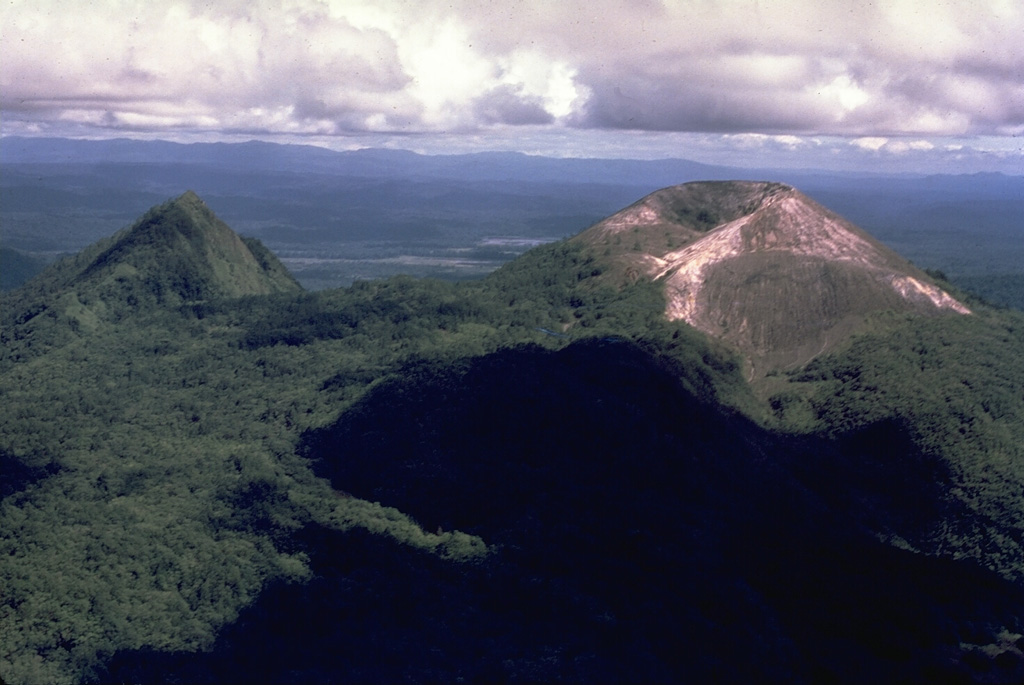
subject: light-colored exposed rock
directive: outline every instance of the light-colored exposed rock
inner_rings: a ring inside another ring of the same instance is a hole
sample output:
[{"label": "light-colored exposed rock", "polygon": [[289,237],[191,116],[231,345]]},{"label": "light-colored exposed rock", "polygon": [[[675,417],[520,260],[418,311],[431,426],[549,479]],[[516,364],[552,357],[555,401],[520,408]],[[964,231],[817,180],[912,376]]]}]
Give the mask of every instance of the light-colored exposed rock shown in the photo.
[{"label": "light-colored exposed rock", "polygon": [[710,182],[686,184],[658,191],[587,230],[576,239],[595,248],[602,247],[613,267],[664,282],[666,317],[685,321],[702,331],[728,341],[746,354],[761,371],[803,364],[842,341],[871,313],[889,310],[928,314],[947,312],[970,314],[970,310],[935,284],[928,276],[859,228],[787,185],[762,182]]}]

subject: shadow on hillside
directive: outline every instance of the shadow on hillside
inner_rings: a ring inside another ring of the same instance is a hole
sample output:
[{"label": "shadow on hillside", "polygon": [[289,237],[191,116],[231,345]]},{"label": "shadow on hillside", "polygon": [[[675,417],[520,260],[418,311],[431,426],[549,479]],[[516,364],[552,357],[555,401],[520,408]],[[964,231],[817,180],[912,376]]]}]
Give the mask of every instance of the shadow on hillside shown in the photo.
[{"label": "shadow on hillside", "polygon": [[603,340],[578,343],[555,353],[532,347],[503,351],[451,367],[411,366],[397,379],[381,385],[331,427],[305,436],[304,453],[340,489],[399,508],[430,528],[456,528],[480,535],[497,550],[479,564],[455,564],[362,532],[339,533],[308,527],[294,542],[310,553],[316,577],[306,585],[274,585],[230,627],[209,654],[119,652],[109,663],[102,680],[149,682],[507,681],[702,682],[1015,682],[1024,678],[1024,658],[1014,640],[1024,608],[1022,589],[972,564],[911,553],[879,543],[865,528],[879,526],[919,533],[949,511],[942,494],[949,475],[914,451],[897,426],[883,425],[836,443],[772,435],[682,388],[672,362],[627,342]]}]

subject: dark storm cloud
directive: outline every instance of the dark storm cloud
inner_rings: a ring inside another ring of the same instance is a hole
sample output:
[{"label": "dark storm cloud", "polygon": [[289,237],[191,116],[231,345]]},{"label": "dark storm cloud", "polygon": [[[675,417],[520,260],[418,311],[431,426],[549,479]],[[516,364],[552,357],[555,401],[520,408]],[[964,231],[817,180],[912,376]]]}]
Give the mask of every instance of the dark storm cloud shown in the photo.
[{"label": "dark storm cloud", "polygon": [[685,80],[651,83],[644,79],[596,81],[590,85],[591,95],[583,109],[572,121],[573,125],[583,127],[672,131],[736,132],[770,130],[807,131],[822,126],[826,115],[796,95],[786,98],[778,98],[775,93],[754,87],[746,89],[726,89],[703,83]]},{"label": "dark storm cloud", "polygon": [[525,95],[520,88],[506,84],[495,88],[476,100],[474,104],[475,119],[483,124],[536,125],[553,123],[554,118],[544,107],[540,98]]}]

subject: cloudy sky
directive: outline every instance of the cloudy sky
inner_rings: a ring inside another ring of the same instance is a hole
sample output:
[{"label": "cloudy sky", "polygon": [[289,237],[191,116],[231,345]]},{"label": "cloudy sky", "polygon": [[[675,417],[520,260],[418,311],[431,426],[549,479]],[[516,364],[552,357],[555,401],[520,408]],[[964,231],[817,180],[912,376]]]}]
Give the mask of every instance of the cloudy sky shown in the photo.
[{"label": "cloudy sky", "polygon": [[0,19],[0,131],[5,135],[159,138],[184,141],[257,139],[318,144],[340,149],[370,146],[400,147],[430,153],[504,149],[560,156],[674,158],[741,165],[958,171],[999,170],[1024,175],[1024,1],[1013,0],[266,0],[2,0]]}]

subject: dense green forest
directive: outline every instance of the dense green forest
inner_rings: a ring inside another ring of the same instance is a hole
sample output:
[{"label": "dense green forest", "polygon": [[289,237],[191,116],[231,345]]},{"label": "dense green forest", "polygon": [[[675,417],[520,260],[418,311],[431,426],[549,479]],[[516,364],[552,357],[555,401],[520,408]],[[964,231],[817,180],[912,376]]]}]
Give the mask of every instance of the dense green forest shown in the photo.
[{"label": "dense green forest", "polygon": [[[122,265],[95,279],[74,276],[111,246],[104,242],[3,297],[0,368],[0,675],[7,683],[406,680],[723,680],[849,681],[946,680],[1012,682],[1024,676],[1024,393],[1024,316],[973,301],[974,317],[879,315],[871,330],[803,369],[771,375],[752,388],[743,380],[741,358],[683,323],[667,323],[656,284],[606,285],[600,258],[569,242],[538,247],[482,280],[457,283],[397,276],[332,290],[229,296],[218,290],[172,298],[157,295],[182,284],[152,278],[129,307],[109,304],[132,286]],[[132,269],[166,275],[157,251]]]},{"label": "dense green forest", "polygon": [[[473,558],[485,550],[485,541],[456,532],[431,534],[393,508],[335,495],[293,452],[301,432],[329,421],[369,387],[418,358],[436,360],[480,355],[525,340],[555,347],[566,341],[535,330],[542,324],[556,328],[567,311],[597,335],[616,331],[615,310],[639,317],[646,308],[616,308],[616,302],[560,300],[555,287],[522,288],[515,303],[503,287],[460,286],[442,282],[400,278],[320,293],[208,301],[168,309],[148,308],[105,322],[65,292],[58,307],[19,313],[16,294],[4,301],[2,443],[5,461],[19,466],[4,470],[5,490],[21,489],[3,499],[4,678],[13,682],[74,680],[114,650],[137,647],[198,648],[210,645],[219,627],[232,620],[271,578],[303,580],[309,573],[306,557],[289,551],[288,535],[311,522],[343,531],[356,525],[453,559]],[[537,256],[533,273],[508,275],[509,285],[549,272],[554,280],[576,281],[575,256],[565,249]]]}]

